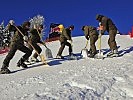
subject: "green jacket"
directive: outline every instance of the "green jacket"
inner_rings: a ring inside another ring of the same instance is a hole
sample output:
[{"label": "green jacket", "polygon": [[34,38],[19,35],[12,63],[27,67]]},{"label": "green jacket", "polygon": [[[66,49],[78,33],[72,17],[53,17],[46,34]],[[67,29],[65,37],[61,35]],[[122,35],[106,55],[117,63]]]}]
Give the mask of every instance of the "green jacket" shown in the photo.
[{"label": "green jacket", "polygon": [[102,33],[103,35],[105,31],[109,32],[111,30],[117,30],[117,28],[110,18],[103,16],[101,19],[101,24],[103,27]]},{"label": "green jacket", "polygon": [[[12,39],[11,44],[14,45],[12,44],[23,45],[24,43],[24,42],[22,34],[21,34],[16,28],[15,33]],[[28,32],[25,30],[24,30],[22,26],[17,26],[20,31],[25,35],[28,36]]]},{"label": "green jacket", "polygon": [[71,30],[67,29],[69,28],[64,28],[60,36],[60,42],[66,42],[67,40],[71,40]]},{"label": "green jacket", "polygon": [[84,34],[87,40],[89,40],[89,36],[90,37],[94,35],[97,35],[98,37],[98,33],[95,27],[91,26],[85,26],[84,29]]},{"label": "green jacket", "polygon": [[36,29],[32,29],[30,32],[30,42],[33,43],[42,43],[39,33],[41,32]]}]

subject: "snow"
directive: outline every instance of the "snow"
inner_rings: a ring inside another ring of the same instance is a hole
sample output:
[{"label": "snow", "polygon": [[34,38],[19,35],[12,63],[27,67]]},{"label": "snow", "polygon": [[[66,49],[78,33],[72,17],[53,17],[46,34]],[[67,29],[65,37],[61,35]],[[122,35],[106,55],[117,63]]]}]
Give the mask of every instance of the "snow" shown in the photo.
[{"label": "snow", "polygon": [[[116,58],[105,58],[104,60],[100,59],[81,59],[80,56],[81,51],[85,46],[86,41],[84,36],[73,37],[73,52],[78,56],[78,60],[47,59],[49,66],[44,65],[40,62],[32,65],[28,65],[29,69],[24,69],[16,67],[17,61],[22,57],[23,53],[18,50],[10,63],[9,69],[14,72],[10,74],[0,74],[0,100],[133,100],[133,45],[133,40],[127,35],[117,35],[116,38],[120,54],[123,56]],[[52,51],[54,58],[57,53],[60,46],[59,41],[56,41],[47,43],[47,45]],[[102,50],[105,55],[109,52],[109,48],[107,43],[108,39],[108,35],[102,37]],[[0,66],[2,66],[2,63],[6,55],[0,55]],[[63,52],[64,56],[68,55],[68,47],[66,47]],[[45,47],[42,46],[43,51],[42,54],[45,55]],[[89,45],[88,48],[89,50]]]}]

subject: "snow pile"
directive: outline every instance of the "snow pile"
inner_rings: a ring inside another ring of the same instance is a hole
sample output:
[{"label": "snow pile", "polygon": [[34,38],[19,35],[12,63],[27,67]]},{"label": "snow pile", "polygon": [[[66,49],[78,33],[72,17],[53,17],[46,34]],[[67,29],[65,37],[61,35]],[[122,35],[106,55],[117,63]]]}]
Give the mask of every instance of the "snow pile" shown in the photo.
[{"label": "snow pile", "polygon": [[[27,66],[30,67],[27,69],[17,68],[16,65],[17,62],[23,53],[19,51],[17,52],[15,56],[11,61],[9,69],[14,72],[12,74],[6,75],[0,75],[0,94],[1,100],[133,100],[133,51],[132,53],[133,49],[132,43],[133,45],[133,40],[128,36],[122,35],[124,36],[118,35],[116,36],[117,40],[119,51],[122,56],[117,58],[105,58],[104,60],[96,59],[81,59],[80,56],[81,51],[84,47],[86,42],[85,37],[74,37],[73,40],[73,47],[74,53],[80,58],[77,60],[69,60],[63,59],[65,60],[57,59],[47,59],[48,64],[50,65],[49,67],[42,64],[42,62]],[[53,42],[47,43],[47,45],[51,50],[53,54],[54,58],[55,57],[58,51],[60,45],[59,41],[55,41]],[[102,39],[102,49],[105,55],[109,52],[109,48],[107,42],[108,36],[103,36]],[[68,48],[66,47],[63,52],[64,56],[68,55]],[[0,58],[1,59],[0,64],[2,67],[2,63],[6,55],[2,55]],[[45,47],[41,47],[43,48],[43,55],[45,52]]]}]

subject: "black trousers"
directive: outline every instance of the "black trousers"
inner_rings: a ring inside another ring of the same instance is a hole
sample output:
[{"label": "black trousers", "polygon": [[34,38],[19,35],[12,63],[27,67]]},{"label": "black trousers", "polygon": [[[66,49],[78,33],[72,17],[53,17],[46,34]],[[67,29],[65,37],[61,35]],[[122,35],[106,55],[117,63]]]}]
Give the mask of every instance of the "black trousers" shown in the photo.
[{"label": "black trousers", "polygon": [[[32,51],[33,51],[32,45],[39,54],[43,51],[42,50],[41,47],[36,43],[32,43],[31,42],[32,46],[31,45],[29,45],[29,49]],[[37,58],[38,56],[39,55],[35,52],[33,55],[34,58]]]},{"label": "black trousers", "polygon": [[10,50],[7,55],[3,62],[4,67],[8,67],[11,59],[12,59],[15,54],[17,50],[19,50],[25,53],[22,58],[23,58],[24,62],[26,60],[31,56],[32,52],[30,49],[25,46],[23,45],[25,44],[13,44],[10,48]]}]

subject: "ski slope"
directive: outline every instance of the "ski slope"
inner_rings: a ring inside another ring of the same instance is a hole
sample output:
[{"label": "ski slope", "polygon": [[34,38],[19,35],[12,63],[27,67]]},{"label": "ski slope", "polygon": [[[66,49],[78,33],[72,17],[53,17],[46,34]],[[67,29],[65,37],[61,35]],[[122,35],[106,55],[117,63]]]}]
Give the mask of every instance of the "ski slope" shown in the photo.
[{"label": "ski slope", "polygon": [[[73,37],[73,53],[77,55],[78,60],[47,59],[49,66],[46,66],[41,63],[42,62],[31,65],[28,65],[29,69],[24,69],[16,67],[16,64],[23,54],[22,52],[18,51],[12,60],[11,60],[9,69],[14,73],[10,74],[0,74],[0,100],[133,100],[133,40],[127,35],[116,35],[116,39],[118,46],[119,53],[123,56],[116,58],[105,58],[104,60],[98,59],[81,59],[80,56],[81,51],[85,46],[86,41],[84,36]],[[50,48],[52,52],[54,57],[55,57],[57,53],[60,46],[60,42],[58,41],[50,42],[45,44]],[[102,36],[102,50],[105,55],[109,52],[109,48],[107,43],[108,41],[108,35],[104,35],[106,36]],[[2,66],[2,63],[6,55],[0,55],[0,66]],[[68,47],[66,47],[63,52],[64,56],[68,55]],[[45,47],[42,46],[43,52],[41,53],[45,55]],[[89,50],[89,45],[88,48]]]}]

